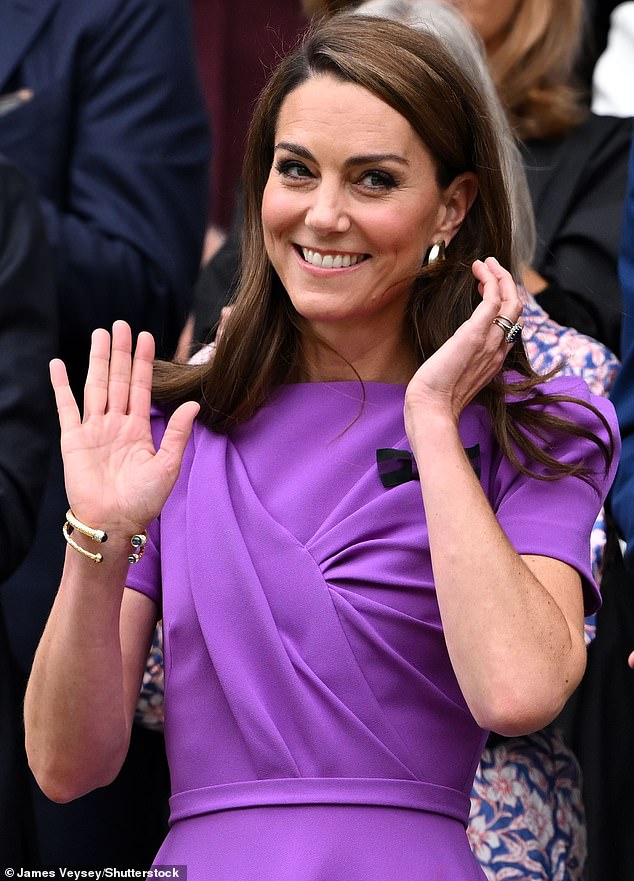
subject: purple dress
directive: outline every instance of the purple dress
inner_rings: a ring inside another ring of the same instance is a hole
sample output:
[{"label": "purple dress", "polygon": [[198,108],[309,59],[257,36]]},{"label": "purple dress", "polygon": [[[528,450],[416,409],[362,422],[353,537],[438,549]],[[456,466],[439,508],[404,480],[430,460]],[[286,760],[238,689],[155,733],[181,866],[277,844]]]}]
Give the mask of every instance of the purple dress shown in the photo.
[{"label": "purple dress", "polygon": [[[129,572],[128,586],[150,595],[162,608],[165,655],[165,733],[172,780],[171,829],[154,863],[187,865],[190,881],[483,881],[465,833],[472,782],[487,734],[474,722],[459,688],[447,654],[434,587],[420,486],[415,479],[385,488],[377,467],[377,447],[409,452],[403,421],[404,386],[370,383],[301,383],[280,388],[250,421],[225,437],[196,425],[176,485],[151,533],[145,558]],[[519,553],[539,553],[563,559],[581,572],[589,610],[599,602],[590,567],[589,534],[603,498],[575,477],[550,483],[520,477],[495,446],[484,408],[472,404],[461,417],[460,436],[503,528]],[[601,460],[589,442],[568,440],[557,448],[557,456],[574,460],[582,456],[601,473]],[[606,435],[595,417],[575,405],[558,405],[598,432]],[[588,390],[579,380],[561,379],[549,385],[588,399]],[[615,426],[610,403],[592,399]],[[158,418],[155,438],[164,427]]]}]

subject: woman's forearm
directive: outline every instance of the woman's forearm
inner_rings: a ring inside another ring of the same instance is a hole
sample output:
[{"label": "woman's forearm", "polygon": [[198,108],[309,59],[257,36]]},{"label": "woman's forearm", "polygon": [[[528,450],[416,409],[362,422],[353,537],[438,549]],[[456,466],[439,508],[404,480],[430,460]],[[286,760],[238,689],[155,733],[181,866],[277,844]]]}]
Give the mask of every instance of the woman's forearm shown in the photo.
[{"label": "woman's forearm", "polygon": [[[43,791],[55,801],[66,801],[111,781],[116,775],[126,755],[131,723],[130,702],[127,698],[120,632],[121,607],[128,564],[125,539],[110,535],[104,549],[104,561],[97,564],[68,547],[63,575],[55,602],[35,657],[25,699],[26,746],[30,765]],[[88,550],[95,551],[95,544],[74,532],[73,537]]]},{"label": "woman's forearm", "polygon": [[459,682],[472,713],[481,726],[511,735],[539,729],[556,715],[584,672],[585,658],[582,631],[582,595],[578,573],[561,562],[546,558],[523,558],[514,550],[499,524],[462,447],[455,420],[429,411],[423,416],[409,414],[410,439],[418,467],[426,515],[435,583],[447,646]]}]

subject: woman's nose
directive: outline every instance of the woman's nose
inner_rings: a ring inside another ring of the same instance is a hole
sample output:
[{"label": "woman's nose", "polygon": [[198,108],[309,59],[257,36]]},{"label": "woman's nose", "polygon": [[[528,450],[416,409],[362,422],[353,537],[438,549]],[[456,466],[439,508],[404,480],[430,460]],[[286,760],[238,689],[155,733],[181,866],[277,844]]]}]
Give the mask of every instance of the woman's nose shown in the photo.
[{"label": "woman's nose", "polygon": [[321,235],[333,232],[341,233],[347,231],[350,226],[350,219],[346,207],[345,194],[340,187],[322,182],[312,193],[312,201],[306,212],[305,219],[306,226]]}]

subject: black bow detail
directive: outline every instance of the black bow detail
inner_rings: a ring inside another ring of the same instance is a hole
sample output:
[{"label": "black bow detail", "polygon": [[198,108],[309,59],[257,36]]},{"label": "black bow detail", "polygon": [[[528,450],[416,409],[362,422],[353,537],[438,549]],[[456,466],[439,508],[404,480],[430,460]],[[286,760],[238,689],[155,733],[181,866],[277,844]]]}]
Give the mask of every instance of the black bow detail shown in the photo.
[{"label": "black bow detail", "polygon": [[[416,467],[416,463],[412,453],[406,450],[400,450],[389,448],[381,448],[376,450],[377,468],[381,482],[385,488],[391,488],[413,480],[420,480]],[[480,445],[476,443],[473,447],[464,448],[469,460],[478,478],[480,478],[481,472]]]},{"label": "black bow detail", "polygon": [[416,465],[413,455],[408,451],[386,448],[376,449],[377,467],[382,484],[386,488],[391,488],[412,480],[418,480],[419,476],[415,469]]}]

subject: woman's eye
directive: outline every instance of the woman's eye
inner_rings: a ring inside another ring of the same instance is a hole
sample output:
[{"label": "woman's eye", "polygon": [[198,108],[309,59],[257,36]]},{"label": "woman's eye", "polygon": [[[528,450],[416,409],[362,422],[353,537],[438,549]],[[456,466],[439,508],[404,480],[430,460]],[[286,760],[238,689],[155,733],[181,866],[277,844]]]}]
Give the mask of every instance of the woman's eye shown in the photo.
[{"label": "woman's eye", "polygon": [[290,160],[279,160],[275,166],[277,172],[282,176],[288,179],[295,180],[305,179],[312,177],[310,170],[302,163],[296,160]]},{"label": "woman's eye", "polygon": [[397,186],[397,182],[393,176],[388,172],[375,170],[364,173],[359,182],[367,189],[376,190],[388,190]]}]

